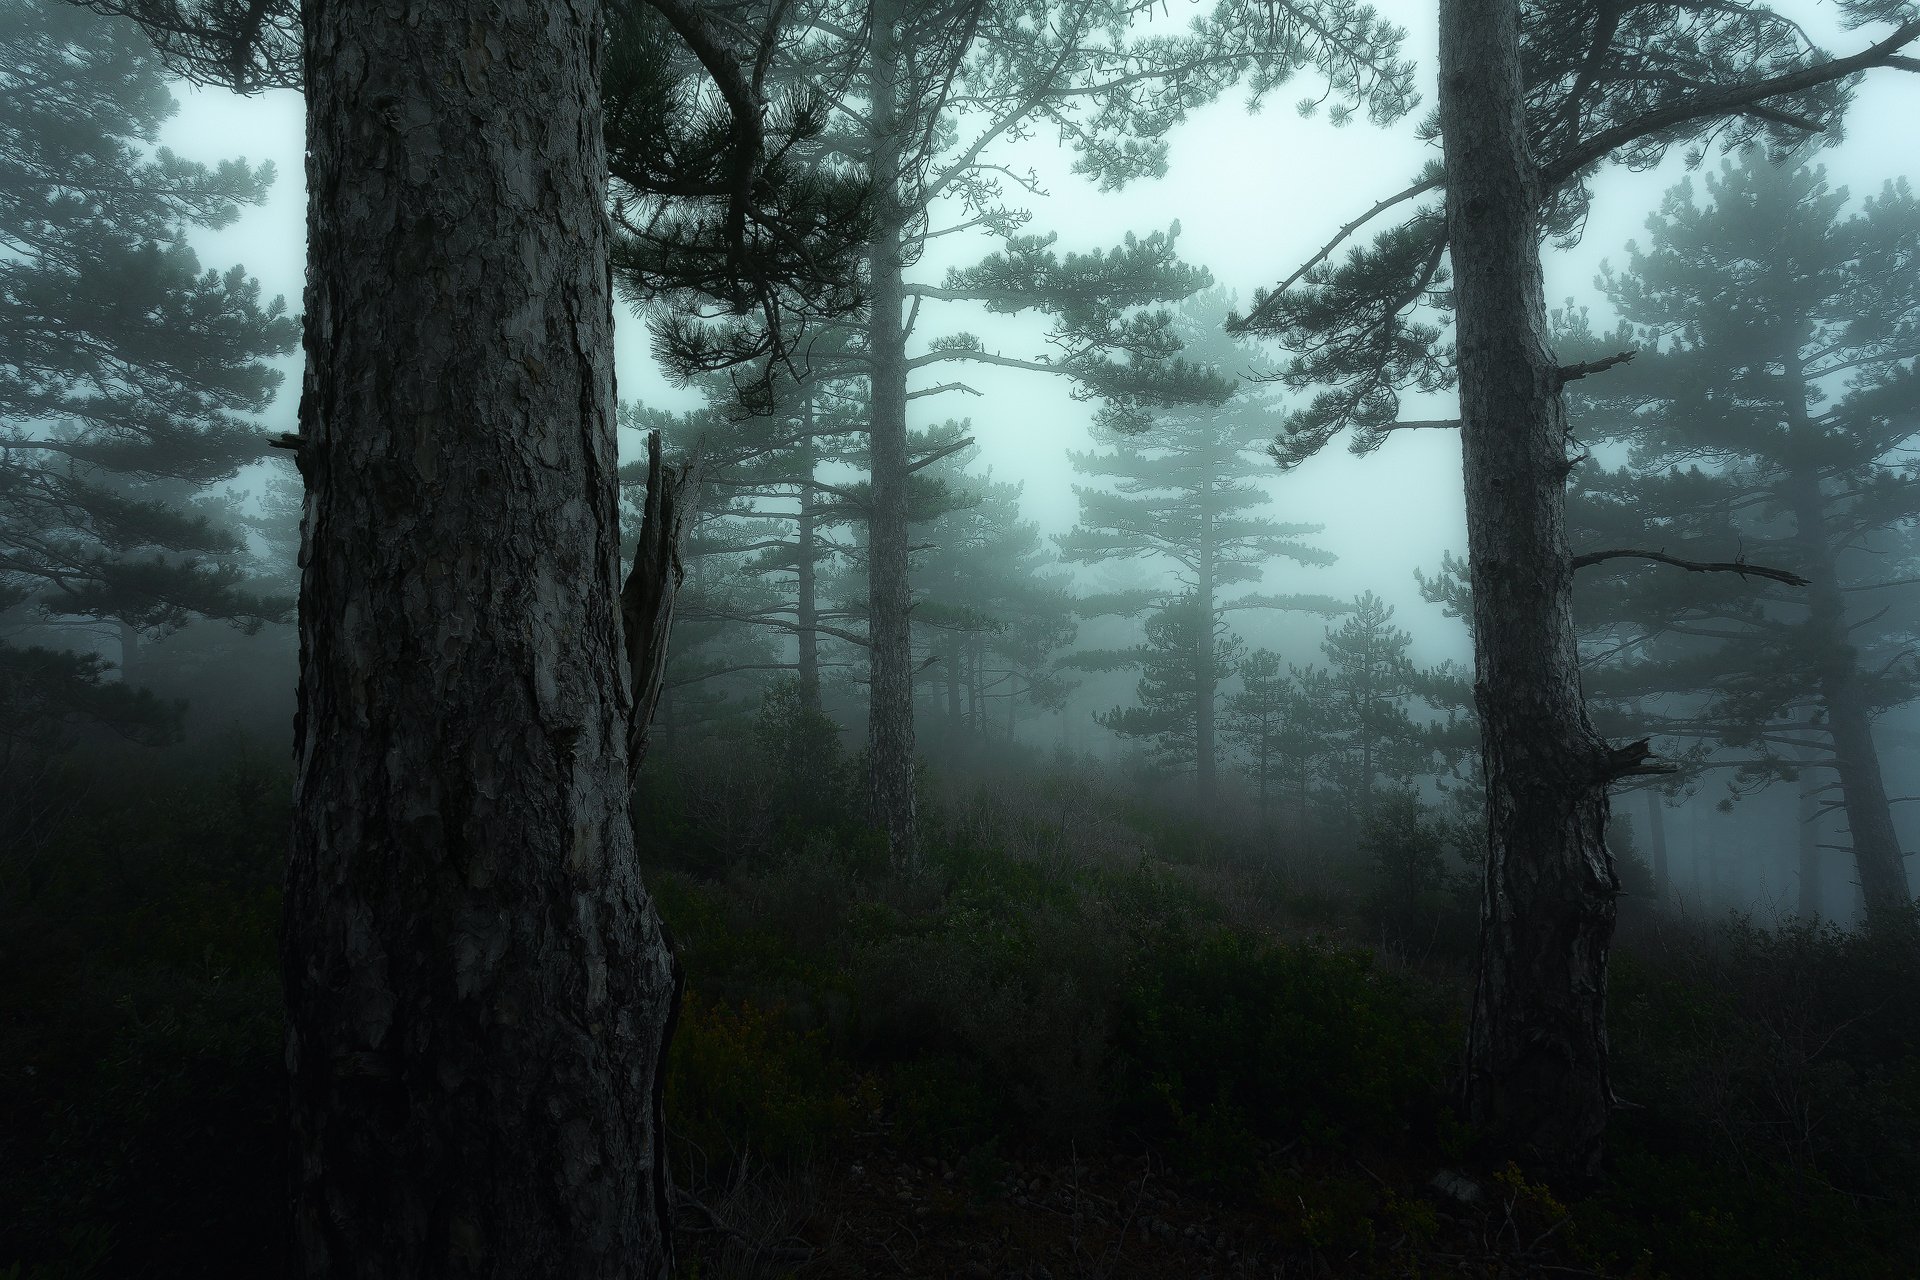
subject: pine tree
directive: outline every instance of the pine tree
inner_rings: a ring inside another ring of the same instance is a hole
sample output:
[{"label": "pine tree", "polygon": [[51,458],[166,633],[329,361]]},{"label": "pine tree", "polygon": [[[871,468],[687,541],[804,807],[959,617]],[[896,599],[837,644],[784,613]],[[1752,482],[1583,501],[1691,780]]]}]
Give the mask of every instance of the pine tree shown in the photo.
[{"label": "pine tree", "polygon": [[1279,654],[1262,648],[1247,655],[1239,666],[1240,688],[1227,698],[1227,734],[1244,748],[1256,787],[1258,810],[1263,829],[1268,824],[1274,791],[1283,791],[1291,802],[1292,826],[1297,838],[1311,830],[1310,799],[1325,776],[1328,759],[1334,751],[1335,695],[1327,670],[1312,666],[1283,668]]},{"label": "pine tree", "polygon": [[[839,108],[849,127],[845,155],[863,164],[874,185],[865,281],[867,306],[859,368],[872,386],[869,755],[874,799],[896,857],[910,858],[914,844],[912,678],[908,552],[908,399],[964,387],[957,379],[908,388],[922,371],[943,375],[956,364],[986,364],[1073,379],[1077,394],[1101,398],[1123,416],[1193,397],[1196,379],[1174,357],[1165,317],[1152,309],[1204,285],[1206,276],[1176,259],[1172,232],[1134,238],[1112,252],[1058,254],[1052,236],[1025,233],[1030,214],[1019,202],[1040,193],[1038,180],[1012,166],[997,150],[1041,127],[1059,130],[1084,172],[1109,190],[1165,171],[1166,131],[1237,81],[1247,81],[1256,102],[1304,64],[1324,72],[1343,112],[1363,106],[1381,120],[1401,113],[1411,102],[1410,68],[1398,59],[1399,32],[1366,10],[1301,4],[1297,21],[1280,21],[1271,5],[1222,0],[1181,34],[1135,30],[1147,11],[1121,0],[1078,0],[1064,7],[1011,0],[948,7],[877,0],[859,21],[835,27],[865,33],[860,96]],[[935,337],[915,356],[908,351],[923,303],[974,300],[999,313],[1032,312],[1049,321],[1048,347],[1032,355],[1004,355],[966,332]],[[930,236],[966,230],[1002,238],[1005,249],[939,283],[907,278]]]},{"label": "pine tree", "polygon": [[1095,717],[1104,727],[1123,737],[1149,739],[1158,765],[1169,770],[1199,770],[1203,734],[1211,734],[1221,698],[1220,687],[1235,671],[1245,649],[1239,637],[1230,633],[1216,611],[1206,609],[1195,593],[1189,593],[1162,605],[1145,619],[1143,644],[1119,654],[1081,653],[1075,661],[1086,669],[1113,669],[1137,665],[1142,673],[1137,686],[1135,707],[1119,707]]},{"label": "pine tree", "polygon": [[1609,342],[1643,349],[1633,366],[1580,396],[1578,427],[1589,438],[1617,438],[1631,447],[1631,465],[1594,479],[1579,510],[1596,522],[1595,547],[1619,546],[1606,527],[1645,521],[1703,550],[1796,569],[1812,582],[1808,590],[1759,583],[1738,592],[1633,569],[1629,559],[1608,560],[1585,611],[1606,610],[1616,628],[1647,637],[1608,673],[1635,695],[1681,695],[1665,726],[1712,749],[1737,749],[1750,777],[1795,772],[1812,764],[1838,781],[1870,922],[1894,929],[1910,915],[1911,899],[1872,729],[1875,716],[1920,697],[1920,670],[1906,657],[1910,619],[1876,607],[1900,598],[1887,590],[1886,561],[1911,558],[1916,529],[1904,454],[1920,425],[1920,383],[1909,366],[1920,350],[1920,286],[1911,267],[1920,249],[1920,205],[1903,185],[1889,187],[1846,217],[1846,192],[1828,190],[1820,169],[1798,160],[1775,164],[1752,148],[1708,178],[1704,205],[1687,182],[1670,192],[1622,274],[1605,274],[1600,283],[1624,324]]},{"label": "pine tree", "polygon": [[[913,527],[914,620],[926,658],[916,666],[929,672],[951,735],[1012,739],[1022,703],[1041,711],[1057,709],[1066,688],[1054,662],[1078,634],[1070,578],[1060,570],[1038,523],[1021,518],[1019,501],[1024,485],[968,472],[980,451],[969,441],[926,469],[926,478],[950,491],[944,512]],[[988,708],[997,704],[1004,714],[989,715]]]},{"label": "pine tree", "polygon": [[670,1269],[660,1078],[677,983],[674,963],[638,869],[627,757],[635,683],[623,647],[612,337],[598,87],[601,5],[457,0],[404,9],[352,0],[307,0],[303,7],[310,186],[306,382],[297,455],[309,492],[301,603],[302,662],[284,940],[296,1274],[318,1277],[561,1275],[658,1279]]},{"label": "pine tree", "polygon": [[1332,698],[1333,724],[1329,732],[1333,757],[1330,768],[1345,810],[1363,831],[1373,817],[1375,796],[1383,784],[1406,784],[1431,766],[1435,749],[1407,708],[1421,690],[1420,674],[1407,655],[1412,634],[1391,624],[1393,608],[1369,591],[1356,598],[1352,610],[1337,628],[1329,629],[1321,647],[1328,660],[1327,678]]},{"label": "pine tree", "polygon": [[[697,486],[680,552],[688,574],[679,596],[663,721],[669,735],[725,708],[752,709],[771,672],[793,672],[798,696],[809,714],[821,712],[821,666],[846,669],[852,659],[821,648],[860,648],[859,615],[822,597],[822,570],[849,550],[845,532],[858,521],[856,509],[820,476],[823,466],[855,458],[849,406],[834,407],[826,386],[776,379],[764,415],[744,413],[725,378],[702,379],[710,403],[683,415],[623,406],[621,427],[638,432],[660,430],[671,452],[694,470]],[[632,463],[621,472],[631,511],[645,495],[645,469]]]},{"label": "pine tree", "polygon": [[[122,679],[137,680],[139,647],[203,617],[250,628],[285,615],[292,601],[248,589],[247,543],[235,520],[207,491],[266,452],[256,418],[272,401],[282,376],[267,361],[289,350],[298,331],[278,298],[266,304],[242,267],[204,272],[187,240],[190,229],[223,227],[264,196],[273,170],[235,159],[210,169],[153,146],[175,105],[160,64],[138,26],[51,0],[0,0],[0,611],[108,630],[120,651]],[[61,669],[63,689],[104,669],[82,664]],[[69,710],[86,703],[61,696]]]},{"label": "pine tree", "polygon": [[[1652,3],[1627,10],[1595,0],[1442,0],[1439,18],[1438,110],[1426,131],[1442,141],[1444,160],[1346,226],[1278,289],[1261,295],[1236,327],[1277,337],[1296,353],[1284,375],[1297,386],[1326,386],[1275,446],[1282,462],[1299,462],[1349,426],[1363,451],[1402,427],[1453,425],[1461,430],[1488,827],[1484,926],[1468,1045],[1469,1114],[1517,1157],[1576,1178],[1597,1172],[1610,1105],[1604,991],[1618,882],[1605,842],[1610,784],[1647,763],[1645,741],[1614,749],[1589,722],[1581,693],[1571,609],[1573,558],[1566,539],[1564,481],[1574,465],[1561,395],[1567,383],[1617,365],[1624,356],[1565,366],[1548,350],[1540,257],[1542,235],[1577,238],[1589,200],[1587,176],[1610,158],[1648,167],[1675,143],[1710,136],[1795,143],[1836,115],[1853,73],[1894,62],[1920,33],[1920,18],[1907,0],[1876,0],[1847,7],[1853,21],[1894,20],[1894,34],[1846,58],[1825,58],[1793,20],[1760,7]],[[1400,421],[1400,392],[1450,386],[1457,352],[1461,410],[1457,424]],[[1333,267],[1333,251],[1380,213],[1412,204],[1412,215]],[[1448,348],[1423,303],[1452,314],[1456,341]]]},{"label": "pine tree", "polygon": [[[1217,620],[1229,611],[1263,608],[1339,613],[1347,606],[1324,596],[1227,593],[1231,588],[1260,582],[1270,561],[1283,558],[1305,565],[1330,565],[1335,557],[1303,540],[1321,531],[1321,526],[1281,523],[1254,513],[1274,500],[1255,480],[1270,470],[1262,449],[1282,415],[1273,397],[1229,380],[1228,372],[1245,365],[1248,353],[1219,330],[1229,300],[1217,289],[1186,301],[1173,328],[1201,373],[1214,377],[1213,393],[1189,405],[1159,409],[1144,432],[1096,429],[1107,451],[1069,454],[1077,472],[1106,479],[1108,487],[1074,486],[1081,507],[1078,525],[1059,539],[1064,560],[1081,565],[1142,558],[1169,562],[1182,591],[1191,594],[1197,607]],[[1202,678],[1196,685],[1195,773],[1199,801],[1204,805],[1212,799],[1215,776],[1214,688]],[[1082,602],[1083,613],[1135,612],[1148,601],[1139,596]],[[1196,672],[1218,668],[1207,652],[1211,630],[1197,632]]]}]

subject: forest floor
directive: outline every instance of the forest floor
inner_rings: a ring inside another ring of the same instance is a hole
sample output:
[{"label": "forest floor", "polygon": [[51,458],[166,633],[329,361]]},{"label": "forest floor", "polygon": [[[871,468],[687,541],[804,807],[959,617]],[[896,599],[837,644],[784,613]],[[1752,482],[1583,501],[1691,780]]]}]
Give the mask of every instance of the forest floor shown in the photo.
[{"label": "forest floor", "polygon": [[[1324,839],[1282,845],[1087,775],[1036,768],[930,799],[925,864],[893,870],[848,808],[781,812],[781,783],[697,761],[677,775],[666,761],[643,813],[654,842],[644,878],[678,942],[689,980],[667,1082],[683,1280],[853,1280],[857,1277],[1138,1280],[1262,1277],[1607,1277],[1622,1280],[1912,1280],[1920,1266],[1920,973],[1913,955],[1828,926],[1685,921],[1644,906],[1623,912],[1609,994],[1616,1088],[1641,1106],[1617,1118],[1605,1183],[1580,1194],[1542,1185],[1487,1155],[1453,1107],[1475,906],[1455,877],[1400,895],[1404,875]],[[103,769],[88,795],[27,857],[0,849],[0,1280],[265,1280],[285,1255],[285,1074],[278,972],[279,892],[291,795],[279,765],[247,752],[165,770]],[[1435,865],[1443,832],[1417,814],[1397,848]]]},{"label": "forest floor", "polygon": [[1489,1190],[1459,1170],[1444,1170],[1414,1192],[1397,1189],[1361,1161],[1350,1165],[1373,1184],[1371,1216],[1346,1220],[1308,1198],[1355,1192],[1341,1171],[1293,1166],[1294,1205],[1282,1207],[1195,1188],[1152,1151],[1073,1158],[1062,1164],[1001,1161],[991,1174],[934,1157],[905,1155],[878,1130],[860,1136],[845,1163],[748,1177],[722,1190],[713,1203],[682,1198],[675,1226],[682,1264],[696,1278],[788,1275],[833,1280],[891,1276],[947,1280],[1233,1280],[1360,1275],[1511,1277],[1608,1275],[1576,1264],[1552,1243],[1566,1211],[1555,1205],[1543,1229],[1539,1189],[1510,1182]]}]

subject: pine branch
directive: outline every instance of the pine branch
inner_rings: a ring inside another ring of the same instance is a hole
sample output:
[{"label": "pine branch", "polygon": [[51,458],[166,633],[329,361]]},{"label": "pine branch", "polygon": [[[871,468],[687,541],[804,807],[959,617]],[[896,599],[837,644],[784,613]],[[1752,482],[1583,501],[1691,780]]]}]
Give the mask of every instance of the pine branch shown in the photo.
[{"label": "pine branch", "polygon": [[1896,64],[1899,50],[1920,36],[1920,19],[1903,23],[1889,37],[1856,54],[1716,93],[1705,93],[1600,132],[1540,169],[1539,181],[1542,191],[1554,191],[1592,164],[1639,139],[1701,119],[1738,113],[1769,98],[1803,92],[1874,66]]},{"label": "pine branch", "polygon": [[660,14],[689,47],[713,79],[729,109],[732,146],[728,162],[729,203],[726,235],[731,253],[743,255],[746,245],[745,227],[753,180],[765,147],[760,94],[714,22],[695,0],[646,0],[650,7]]},{"label": "pine branch", "polygon": [[1309,259],[1299,267],[1244,318],[1231,322],[1228,326],[1229,331],[1237,333],[1257,331],[1259,325],[1269,319],[1271,309],[1276,306],[1281,295],[1327,258],[1355,232],[1385,210],[1439,187],[1443,179],[1436,175],[1422,180],[1401,191],[1383,199],[1344,226]]},{"label": "pine branch", "polygon": [[920,470],[975,443],[974,437],[962,437],[910,463],[907,469],[909,473]]}]

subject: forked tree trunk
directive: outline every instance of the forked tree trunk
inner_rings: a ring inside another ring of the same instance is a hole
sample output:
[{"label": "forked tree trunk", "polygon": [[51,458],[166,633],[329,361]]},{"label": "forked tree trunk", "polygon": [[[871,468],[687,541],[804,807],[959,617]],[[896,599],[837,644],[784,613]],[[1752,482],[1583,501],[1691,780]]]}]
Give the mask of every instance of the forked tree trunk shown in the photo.
[{"label": "forked tree trunk", "polygon": [[1561,380],[1548,347],[1539,248],[1540,189],[1527,141],[1519,57],[1518,0],[1441,0],[1438,91],[1445,152],[1449,241],[1452,257],[1476,659],[1476,703],[1482,727],[1488,835],[1480,953],[1468,1042],[1466,1090],[1470,1114],[1506,1155],[1551,1173],[1578,1178],[1596,1173],[1610,1102],[1605,997],[1618,884],[1605,839],[1613,755],[1587,719],[1578,676],[1563,484],[1569,467]]},{"label": "forked tree trunk", "polygon": [[904,217],[898,192],[900,157],[898,98],[901,60],[896,49],[891,5],[881,0],[872,6],[870,66],[875,222],[870,258],[868,353],[871,374],[869,558],[870,669],[869,766],[872,805],[896,866],[913,860],[916,836],[908,542],[908,478],[903,260]]},{"label": "forked tree trunk", "polygon": [[670,959],[638,871],[629,816],[625,737],[632,700],[622,649],[604,157],[598,83],[604,13],[598,0],[442,0],[434,5],[308,0],[304,9],[310,249],[300,461],[307,481],[295,805],[283,942],[290,1072],[295,1274],[322,1278],[659,1277],[668,1269],[656,1090],[672,987]]}]

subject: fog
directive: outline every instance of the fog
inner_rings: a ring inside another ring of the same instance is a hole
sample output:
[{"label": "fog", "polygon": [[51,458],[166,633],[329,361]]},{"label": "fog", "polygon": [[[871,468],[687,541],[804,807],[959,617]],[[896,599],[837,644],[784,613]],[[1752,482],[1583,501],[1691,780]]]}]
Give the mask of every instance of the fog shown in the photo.
[{"label": "fog", "polygon": [[[1631,95],[1703,63],[1613,45],[1584,72],[1551,32],[1754,24],[1837,55],[1906,33],[1817,134],[1824,84],[1708,120],[1638,170],[1604,152],[1580,215],[1539,247],[1552,350],[1518,394],[1489,351],[1532,358],[1535,309],[1478,302],[1524,269],[1462,247],[1444,215],[1497,221],[1464,142],[1426,194],[1345,237],[1344,225],[1438,164],[1439,17],[1511,0],[1386,1],[1419,101],[1390,123],[1330,120],[1320,72],[1302,68],[1254,112],[1240,83],[1166,131],[1166,172],[1103,190],[1064,131],[1038,118],[978,155],[1020,231],[1112,268],[1089,276],[980,227],[981,192],[935,199],[921,256],[903,178],[878,196],[882,65],[917,68],[890,33],[1044,44],[1067,5],[645,2],[490,72],[494,20],[570,32],[575,6],[415,6],[407,48],[473,90],[472,128],[383,132],[377,160],[308,124],[302,95],[162,81],[136,17],[220,14],[223,5],[1,1],[0,168],[0,1280],[131,1275],[672,1274],[734,1276],[1883,1275],[1920,1268],[1920,925],[1920,201],[1920,14],[1909,0],[1775,5],[1520,3],[1522,47],[1580,93]],[[613,157],[615,203],[716,215],[680,243],[615,218],[612,420],[597,257],[552,234],[588,215],[571,143],[532,159],[454,145],[600,109],[508,73],[547,58],[580,78],[604,35],[643,151],[690,166],[651,192]],[[406,254],[483,266],[383,281],[358,271],[343,188],[388,193],[455,153],[431,186],[489,207],[520,241],[451,223]],[[805,356],[675,377],[661,316],[716,286],[785,305]],[[696,95],[760,21],[779,95],[831,66],[782,67],[795,49],[859,45],[816,129],[776,93],[736,192],[728,94]],[[333,40],[409,82],[397,17],[323,7]],[[1176,38],[1214,4],[1115,5],[1114,30]],[[1356,454],[1370,408],[1315,397],[1391,383],[1402,428]],[[1340,247],[1247,337],[1224,325],[1337,239]],[[853,251],[808,221],[803,256],[766,229],[823,207],[861,230]],[[338,302],[326,351],[298,344],[308,279]],[[910,301],[903,354],[866,297],[897,283]],[[1531,226],[1562,216],[1567,188],[1515,183]],[[390,1199],[408,1208],[391,1241],[347,1230]],[[923,128],[949,162],[984,123]],[[1280,372],[1325,357],[1341,375],[1290,386]],[[955,58],[961,100],[1000,73]],[[1455,352],[1453,309],[1493,339]],[[329,222],[307,244],[309,169]],[[1474,456],[1496,419],[1514,457]],[[642,272],[698,282],[635,297]],[[1463,404],[1456,368],[1496,390]]]},{"label": "fog", "polygon": [[[1438,149],[1417,139],[1408,119],[1389,127],[1299,117],[1284,89],[1256,116],[1231,92],[1172,131],[1167,176],[1104,194],[1071,170],[1068,158],[1045,132],[995,152],[995,162],[1035,175],[1043,193],[1021,201],[1033,214],[1027,231],[1056,232],[1063,252],[1111,247],[1125,236],[1180,226],[1179,252],[1243,301],[1284,277],[1358,211],[1402,186]],[[1437,571],[1443,554],[1465,549],[1457,441],[1452,432],[1404,432],[1367,457],[1354,457],[1341,441],[1289,474],[1269,477],[1273,518],[1324,526],[1320,541],[1339,556],[1330,568],[1276,564],[1265,589],[1349,597],[1370,589],[1392,604],[1418,662],[1472,661],[1465,628],[1421,597],[1413,573]],[[302,106],[294,93],[273,90],[242,99],[227,91],[180,85],[180,110],[166,128],[165,145],[208,163],[235,156],[273,163],[279,175],[268,198],[227,229],[194,232],[195,245],[209,264],[244,263],[268,294],[283,294],[297,308],[305,259]],[[951,394],[912,401],[909,422],[917,428],[961,417],[982,447],[974,469],[1021,481],[1020,509],[1049,536],[1067,531],[1077,516],[1067,451],[1088,449],[1094,405],[1072,398],[1069,381],[996,368],[971,368],[964,378],[981,396]],[[1786,797],[1745,797],[1726,813],[1727,786],[1709,772],[1676,811],[1676,882],[1694,886],[1686,896],[1711,915],[1732,907],[1771,917],[1794,899],[1791,847],[1779,814]],[[1596,332],[1613,321],[1593,284],[1602,265],[1619,262],[1671,186],[1693,171],[1678,150],[1644,173],[1610,166],[1597,177],[1592,211],[1577,246],[1545,253],[1548,303],[1590,307]],[[1861,197],[1914,172],[1910,123],[1920,111],[1920,86],[1900,75],[1867,77],[1841,130],[1816,156],[1832,184]],[[702,394],[667,378],[654,358],[643,316],[625,299],[616,309],[617,378],[621,400],[672,410],[694,409]],[[989,350],[1026,358],[1044,350],[1041,322],[991,314],[977,304],[947,303],[921,325],[916,339],[962,330],[982,335]],[[1430,9],[1396,0],[1381,11],[1407,29],[1424,111],[1433,100],[1434,26]],[[977,232],[935,239],[908,279],[932,284],[992,249],[992,237]],[[1318,619],[1271,615],[1241,627],[1251,641],[1313,658],[1324,626]],[[1891,793],[1904,796],[1919,762],[1909,711],[1885,721]],[[1854,40],[1825,5],[1782,6],[1829,48],[1847,49]],[[300,360],[281,360],[288,379],[268,416],[272,430],[292,429]],[[1451,393],[1407,398],[1405,417],[1446,417],[1455,412]],[[1110,753],[1122,745],[1088,722],[1062,731],[1081,748]],[[1766,856],[1715,871],[1730,850],[1753,841],[1779,846]],[[1111,676],[1087,695],[1097,706],[1123,700],[1131,679]],[[1853,893],[1844,870],[1835,872],[1826,897],[1834,903]],[[1920,833],[1920,814],[1896,809],[1909,846]],[[1155,569],[1140,565],[1091,572],[1150,580]],[[640,437],[627,430],[621,448],[636,457]],[[1714,150],[1700,168],[1711,173],[1722,160]]]}]

